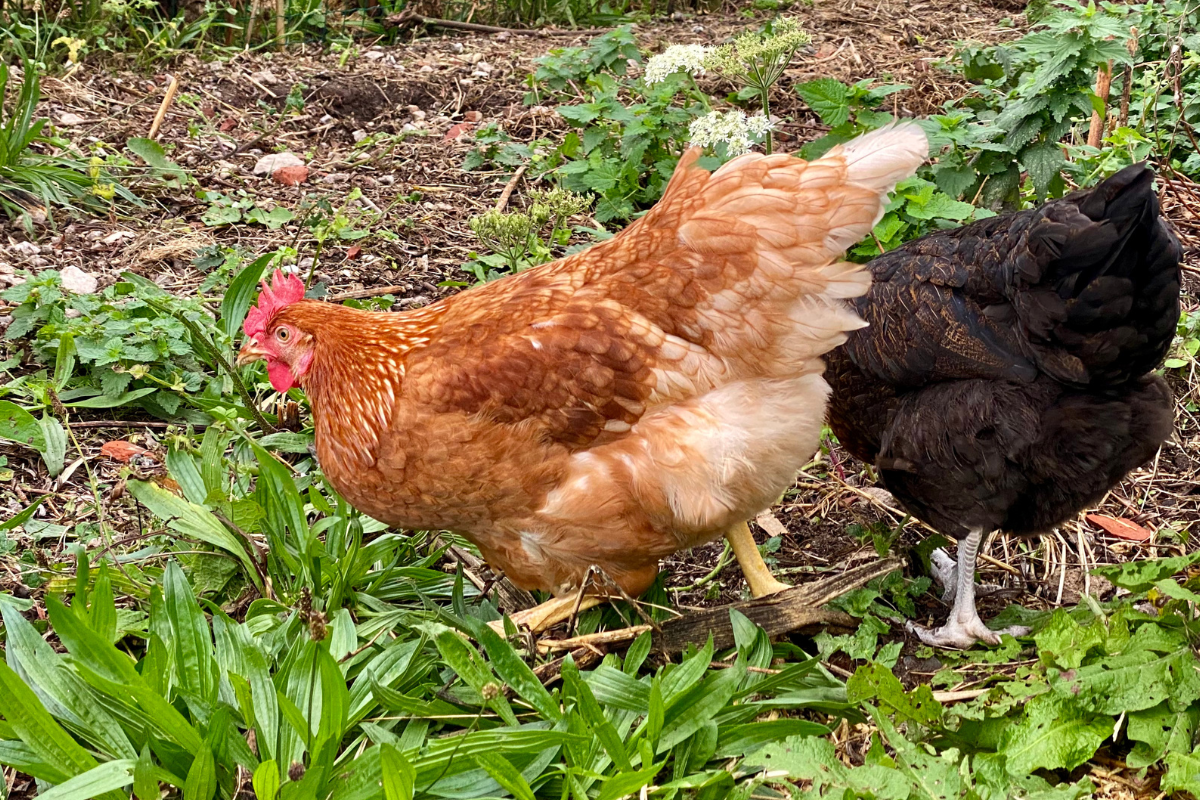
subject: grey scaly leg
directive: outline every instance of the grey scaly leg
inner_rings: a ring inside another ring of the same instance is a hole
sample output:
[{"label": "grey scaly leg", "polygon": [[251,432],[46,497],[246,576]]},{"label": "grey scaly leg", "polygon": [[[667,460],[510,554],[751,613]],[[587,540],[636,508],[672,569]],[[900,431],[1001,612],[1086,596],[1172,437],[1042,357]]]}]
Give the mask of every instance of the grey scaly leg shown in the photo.
[{"label": "grey scaly leg", "polygon": [[946,598],[953,596],[953,606],[946,624],[939,628],[930,630],[910,622],[905,627],[911,632],[916,634],[921,641],[931,646],[967,649],[979,641],[994,645],[999,644],[1001,634],[1007,633],[1014,636],[1020,636],[1029,633],[1029,628],[1017,626],[999,631],[989,630],[977,613],[975,601],[974,567],[977,553],[983,538],[983,529],[974,529],[958,545],[958,562],[952,578],[947,573],[951,571],[937,559],[933,559],[935,569],[946,582]]}]

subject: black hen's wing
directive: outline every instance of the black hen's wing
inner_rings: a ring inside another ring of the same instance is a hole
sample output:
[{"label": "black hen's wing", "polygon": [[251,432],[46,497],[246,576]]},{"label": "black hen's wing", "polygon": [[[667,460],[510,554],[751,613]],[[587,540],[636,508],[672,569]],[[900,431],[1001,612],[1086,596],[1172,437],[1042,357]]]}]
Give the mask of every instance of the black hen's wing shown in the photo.
[{"label": "black hen's wing", "polygon": [[1020,333],[1039,368],[1057,380],[1074,385],[1105,386],[1127,382],[1157,368],[1168,351],[1179,315],[1180,263],[1182,248],[1160,216],[1158,200],[1152,188],[1153,172],[1142,164],[1125,168],[1092,189],[1073,194],[1040,208],[1023,247],[1004,265],[1004,289],[1016,311]]}]

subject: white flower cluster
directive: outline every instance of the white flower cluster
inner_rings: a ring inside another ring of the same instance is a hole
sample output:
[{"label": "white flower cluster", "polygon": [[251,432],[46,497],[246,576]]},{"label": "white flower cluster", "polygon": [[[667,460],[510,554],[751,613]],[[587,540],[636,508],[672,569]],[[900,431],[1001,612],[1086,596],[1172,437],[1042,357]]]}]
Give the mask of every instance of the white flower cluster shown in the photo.
[{"label": "white flower cluster", "polygon": [[719,143],[725,142],[727,154],[732,157],[740,155],[749,151],[757,139],[761,139],[769,131],[773,129],[774,123],[764,115],[760,114],[749,117],[739,109],[723,113],[714,111],[693,121],[689,128],[692,144],[704,147],[713,147]]},{"label": "white flower cluster", "polygon": [[692,45],[671,45],[661,53],[652,57],[645,66],[644,80],[647,85],[658,83],[666,79],[669,75],[679,72],[685,72],[693,76],[703,75],[705,71],[705,61],[710,50],[702,45],[690,44]]}]

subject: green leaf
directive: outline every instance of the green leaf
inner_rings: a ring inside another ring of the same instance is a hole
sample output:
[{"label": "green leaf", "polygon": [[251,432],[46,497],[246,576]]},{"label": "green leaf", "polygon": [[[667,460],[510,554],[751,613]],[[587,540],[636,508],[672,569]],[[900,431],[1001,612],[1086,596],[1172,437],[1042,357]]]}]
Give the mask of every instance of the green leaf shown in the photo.
[{"label": "green leaf", "polygon": [[76,361],[76,352],[73,335],[69,333],[61,334],[56,356],[54,378],[55,391],[60,392],[65,388],[73,373]]},{"label": "green leaf", "polygon": [[104,409],[111,408],[131,403],[136,400],[158,391],[155,387],[144,387],[139,389],[126,392],[116,397],[102,395],[75,402],[63,404],[69,408]]},{"label": "green leaf", "polygon": [[0,715],[7,721],[14,733],[44,761],[74,776],[84,774],[96,766],[96,760],[74,740],[51,716],[36,695],[6,663],[0,661]]},{"label": "green leaf", "polygon": [[661,769],[661,765],[652,765],[636,772],[623,772],[606,780],[602,787],[597,800],[616,800],[636,795],[640,789],[650,784]]},{"label": "green leaf", "polygon": [[1039,659],[1045,664],[1057,666],[1063,669],[1071,669],[1079,667],[1092,649],[1100,646],[1104,643],[1106,636],[1103,623],[1097,620],[1085,627],[1079,625],[1064,609],[1055,609],[1049,622],[1034,637],[1037,647]]},{"label": "green leaf", "polygon": [[1028,173],[1039,196],[1045,196],[1049,191],[1052,181],[1060,175],[1060,171],[1065,163],[1065,158],[1060,144],[1056,141],[1042,141],[1029,146],[1022,151],[1019,158],[1022,165]]},{"label": "green leaf", "polygon": [[52,595],[46,598],[46,604],[52,626],[89,683],[97,686],[111,695],[132,697],[160,733],[194,755],[205,745],[195,729],[175,707],[151,688],[135,668],[130,658],[86,625],[56,597]]},{"label": "green leaf", "polygon": [[169,159],[161,145],[155,141],[147,138],[136,137],[127,140],[127,147],[151,167],[163,173],[169,178],[185,181],[188,174],[177,164]]},{"label": "green leaf", "polygon": [[1194,796],[1200,796],[1200,747],[1190,753],[1169,752],[1165,759],[1167,771],[1160,781],[1160,790],[1168,795],[1178,791],[1186,792]]},{"label": "green leaf", "polygon": [[213,645],[209,626],[192,590],[179,565],[172,559],[163,574],[163,586],[166,616],[171,628],[175,671],[180,689],[184,694],[209,704],[214,700],[217,688],[217,672],[213,657]]},{"label": "green leaf", "polygon": [[122,797],[118,790],[130,783],[135,766],[135,761],[131,759],[122,759],[107,762],[37,795],[40,800],[93,800],[91,798]]},{"label": "green leaf", "polygon": [[[280,778],[279,767],[276,761],[272,759],[260,763],[253,773],[252,784],[257,800],[274,800],[280,788]],[[412,800],[410,795],[406,800]]]},{"label": "green leaf", "polygon": [[48,413],[44,414],[39,424],[45,443],[45,448],[42,452],[43,460],[51,477],[57,477],[64,469],[67,440],[67,433],[62,424]]},{"label": "green leaf", "polygon": [[1134,770],[1147,767],[1161,760],[1169,753],[1190,753],[1194,732],[1200,719],[1200,710],[1194,706],[1178,711],[1172,710],[1168,701],[1153,708],[1135,712],[1128,715],[1127,737],[1136,744],[1124,761]]},{"label": "green leaf", "polygon": [[507,759],[496,753],[484,753],[476,756],[476,762],[504,789],[512,795],[515,800],[536,800],[532,789],[522,774]]},{"label": "green leaf", "polygon": [[213,514],[203,507],[187,501],[153,483],[130,480],[126,485],[131,494],[154,514],[167,522],[168,526],[183,536],[197,539],[232,554],[243,564],[247,576],[258,585],[260,580],[254,563],[238,538],[231,533]]},{"label": "green leaf", "polygon": [[1118,587],[1137,593],[1145,592],[1159,581],[1177,574],[1200,561],[1200,551],[1185,555],[1165,558],[1131,561],[1116,565],[1097,567],[1091,572],[1106,578]]},{"label": "green leaf", "polygon": [[558,704],[529,667],[516,653],[511,644],[501,637],[489,626],[480,624],[475,632],[479,641],[483,646],[497,675],[523,699],[539,712],[546,720],[557,721],[563,717]]},{"label": "green leaf", "polygon": [[999,751],[1006,757],[1006,767],[1010,775],[1017,776],[1029,774],[1038,769],[1073,769],[1089,760],[1113,730],[1112,718],[1083,712],[1072,704],[1047,696],[1033,698],[1025,707],[1025,719],[1007,729]]},{"label": "green leaf", "polygon": [[852,703],[874,700],[887,710],[904,719],[926,725],[933,725],[942,719],[943,707],[933,696],[932,691],[927,684],[920,685],[912,693],[906,692],[891,670],[876,662],[870,662],[858,668],[846,685],[847,700]]},{"label": "green leaf", "polygon": [[4,439],[31,447],[40,453],[44,453],[46,449],[46,441],[40,425],[37,419],[25,409],[10,401],[0,400],[0,439]]},{"label": "green leaf", "polygon": [[412,764],[397,748],[389,744],[382,744],[380,752],[384,800],[413,800],[415,791],[416,773]]},{"label": "green leaf", "polygon": [[32,518],[37,509],[48,496],[44,495],[6,521],[0,523],[0,532],[14,529],[22,525],[27,521]]},{"label": "green leaf", "polygon": [[139,800],[160,800],[161,796],[160,785],[155,773],[155,769],[150,750],[149,745],[145,745],[135,764],[133,772],[133,786],[134,796]]},{"label": "green leaf", "polygon": [[796,86],[796,92],[820,117],[822,122],[830,127],[836,127],[848,121],[850,112],[848,99],[849,89],[842,83],[832,78],[820,78]]},{"label": "green leaf", "polygon": [[258,258],[242,269],[231,282],[220,307],[220,326],[231,342],[237,341],[242,324],[255,298],[263,273],[276,257],[276,253],[269,253]]},{"label": "green leaf", "polygon": [[205,745],[196,756],[188,772],[183,789],[183,800],[211,800],[215,794],[217,786],[215,761],[212,751]]}]

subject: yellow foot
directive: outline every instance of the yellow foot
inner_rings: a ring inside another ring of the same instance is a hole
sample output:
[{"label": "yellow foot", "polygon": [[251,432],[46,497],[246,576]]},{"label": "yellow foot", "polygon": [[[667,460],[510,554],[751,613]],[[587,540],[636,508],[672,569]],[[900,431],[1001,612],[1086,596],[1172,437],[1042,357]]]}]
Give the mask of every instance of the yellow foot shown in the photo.
[{"label": "yellow foot", "polygon": [[[535,634],[540,633],[569,618],[576,612],[576,603],[579,602],[578,611],[582,612],[605,602],[604,598],[585,594],[581,602],[576,594],[554,598],[529,609],[509,615],[518,629],[525,627]],[[505,631],[503,619],[487,623],[495,630],[503,636]]]},{"label": "yellow foot", "polygon": [[757,598],[776,593],[792,587],[775,579],[763,560],[747,524],[743,522],[732,527],[725,535],[742,570],[753,597]]}]

